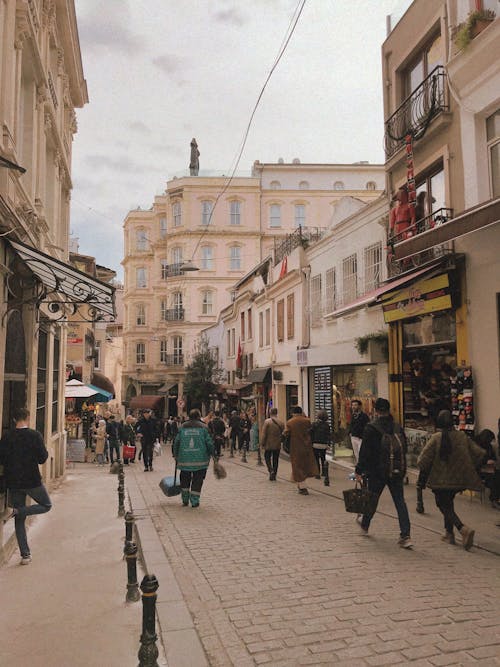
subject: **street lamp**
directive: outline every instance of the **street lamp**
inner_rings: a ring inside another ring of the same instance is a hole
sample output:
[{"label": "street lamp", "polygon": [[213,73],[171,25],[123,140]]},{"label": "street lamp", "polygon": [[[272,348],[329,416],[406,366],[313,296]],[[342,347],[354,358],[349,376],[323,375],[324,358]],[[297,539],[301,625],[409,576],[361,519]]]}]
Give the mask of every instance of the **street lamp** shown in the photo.
[{"label": "street lamp", "polygon": [[197,271],[200,269],[193,262],[192,260],[188,260],[188,261],[181,263],[179,267],[180,271],[185,272],[190,272]]}]

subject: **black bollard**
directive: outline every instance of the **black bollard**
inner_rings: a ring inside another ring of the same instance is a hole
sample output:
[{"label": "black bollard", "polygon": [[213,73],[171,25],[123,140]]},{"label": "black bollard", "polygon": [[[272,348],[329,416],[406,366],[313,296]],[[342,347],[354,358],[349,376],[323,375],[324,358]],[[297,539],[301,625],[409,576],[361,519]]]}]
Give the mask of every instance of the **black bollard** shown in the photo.
[{"label": "black bollard", "polygon": [[134,515],[132,511],[125,512],[125,541],[133,541],[133,532],[135,521]]},{"label": "black bollard", "polygon": [[329,471],[329,462],[327,461],[326,460],[323,466],[324,484],[325,486],[329,486],[330,484]]},{"label": "black bollard", "polygon": [[126,602],[136,602],[140,600],[141,596],[139,591],[139,587],[137,579],[137,555],[138,549],[135,543],[131,541],[126,541],[124,548],[124,556],[127,562],[127,585]]},{"label": "black bollard", "polygon": [[258,445],[257,450],[257,464],[258,466],[262,466],[263,464],[261,453],[260,445]]},{"label": "black bollard", "polygon": [[118,495],[118,517],[124,516],[125,512],[124,499],[125,499],[124,476],[123,464],[121,463],[119,464],[118,481],[118,489],[117,487]]},{"label": "black bollard", "polygon": [[158,581],[155,575],[150,574],[144,576],[140,586],[142,593],[143,615],[142,633],[140,639],[141,645],[138,653],[139,663],[138,667],[158,667],[157,659],[159,654],[158,649],[156,645],[157,637],[155,629],[156,613],[156,601],[157,597],[156,592],[159,586]]}]

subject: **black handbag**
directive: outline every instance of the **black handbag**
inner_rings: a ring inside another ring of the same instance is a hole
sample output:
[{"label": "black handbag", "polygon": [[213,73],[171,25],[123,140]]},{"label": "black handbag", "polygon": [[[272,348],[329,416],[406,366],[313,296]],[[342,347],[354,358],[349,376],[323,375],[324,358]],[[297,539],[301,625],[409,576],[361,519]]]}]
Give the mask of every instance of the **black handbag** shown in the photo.
[{"label": "black handbag", "polygon": [[283,432],[281,435],[281,443],[285,452],[285,453],[290,454],[290,434],[288,431],[287,433]]},{"label": "black handbag", "polygon": [[165,477],[160,481],[159,485],[162,491],[167,497],[171,497],[179,495],[181,492],[181,488],[180,484],[177,484],[177,463],[175,469],[174,476],[169,476]]},{"label": "black handbag", "polygon": [[360,486],[357,481],[354,487],[343,491],[344,502],[346,511],[351,513],[362,514],[370,514],[374,506],[374,494],[370,492],[366,486]]}]

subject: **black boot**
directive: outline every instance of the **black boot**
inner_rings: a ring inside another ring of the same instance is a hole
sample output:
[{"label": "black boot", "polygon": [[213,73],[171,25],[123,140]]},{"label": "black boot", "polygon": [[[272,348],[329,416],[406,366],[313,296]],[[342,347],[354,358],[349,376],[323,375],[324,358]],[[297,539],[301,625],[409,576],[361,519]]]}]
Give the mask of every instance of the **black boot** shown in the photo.
[{"label": "black boot", "polygon": [[324,477],[324,483],[325,487],[330,485],[329,474],[329,464],[326,460],[322,465],[322,474]]},{"label": "black boot", "polygon": [[423,494],[421,486],[417,486],[416,489],[417,495],[416,512],[422,514],[424,513]]}]

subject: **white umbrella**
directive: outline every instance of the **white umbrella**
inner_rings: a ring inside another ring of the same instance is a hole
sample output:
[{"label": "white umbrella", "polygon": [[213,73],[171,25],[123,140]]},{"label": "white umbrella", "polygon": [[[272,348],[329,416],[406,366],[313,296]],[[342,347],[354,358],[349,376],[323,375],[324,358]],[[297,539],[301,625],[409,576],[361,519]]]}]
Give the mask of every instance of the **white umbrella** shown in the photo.
[{"label": "white umbrella", "polygon": [[71,379],[73,380],[69,380],[66,384],[66,387],[71,386],[84,386],[84,383],[76,379]]},{"label": "white umbrella", "polygon": [[82,384],[81,386],[70,386],[66,385],[65,394],[65,398],[87,398],[93,396],[95,396],[98,392]]}]

